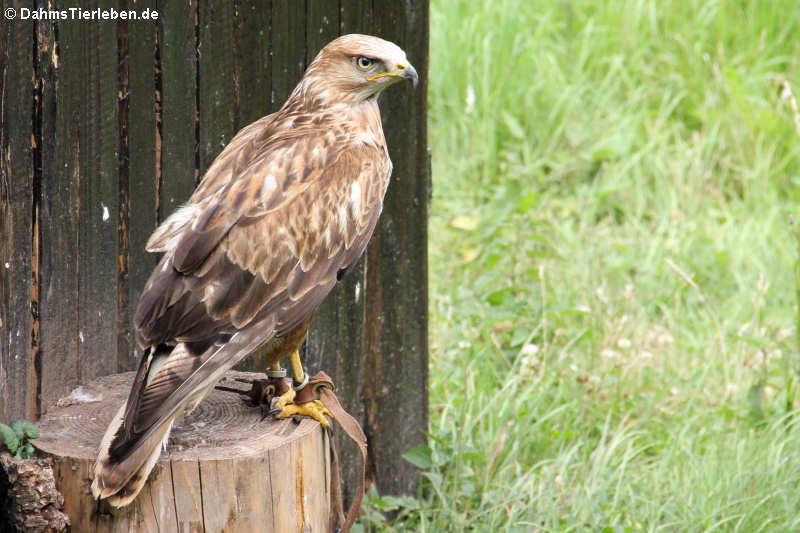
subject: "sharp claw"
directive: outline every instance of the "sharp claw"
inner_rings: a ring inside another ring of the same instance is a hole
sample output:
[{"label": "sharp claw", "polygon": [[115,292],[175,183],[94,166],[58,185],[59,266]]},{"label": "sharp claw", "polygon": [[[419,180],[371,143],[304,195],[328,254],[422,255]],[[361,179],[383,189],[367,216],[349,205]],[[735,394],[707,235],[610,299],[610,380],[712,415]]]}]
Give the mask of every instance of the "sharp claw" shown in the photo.
[{"label": "sharp claw", "polygon": [[270,415],[274,415],[281,412],[284,409],[281,407],[277,407],[274,405],[278,402],[279,398],[280,397],[274,396],[270,399],[269,411],[268,409],[267,414],[265,417]]}]

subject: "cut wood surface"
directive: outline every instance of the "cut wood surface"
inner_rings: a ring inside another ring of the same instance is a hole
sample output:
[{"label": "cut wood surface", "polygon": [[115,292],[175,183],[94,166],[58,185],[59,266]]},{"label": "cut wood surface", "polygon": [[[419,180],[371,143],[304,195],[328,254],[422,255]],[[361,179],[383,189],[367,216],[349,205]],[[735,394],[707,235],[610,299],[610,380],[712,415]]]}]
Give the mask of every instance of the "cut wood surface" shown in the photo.
[{"label": "cut wood surface", "polygon": [[[305,419],[300,421],[264,419],[260,408],[251,406],[237,393],[215,390],[192,412],[175,425],[168,444],[145,487],[133,503],[121,509],[113,509],[105,503],[98,504],[91,495],[90,488],[94,462],[100,441],[110,420],[125,400],[134,374],[126,373],[99,378],[74,390],[50,409],[39,425],[42,437],[33,442],[38,449],[53,456],[56,483],[64,498],[64,509],[71,521],[72,531],[123,532],[223,531],[230,532],[289,532],[330,530],[330,460],[327,436],[316,421]],[[250,386],[235,379],[263,378],[261,374],[233,372],[220,384],[246,390]]]}]

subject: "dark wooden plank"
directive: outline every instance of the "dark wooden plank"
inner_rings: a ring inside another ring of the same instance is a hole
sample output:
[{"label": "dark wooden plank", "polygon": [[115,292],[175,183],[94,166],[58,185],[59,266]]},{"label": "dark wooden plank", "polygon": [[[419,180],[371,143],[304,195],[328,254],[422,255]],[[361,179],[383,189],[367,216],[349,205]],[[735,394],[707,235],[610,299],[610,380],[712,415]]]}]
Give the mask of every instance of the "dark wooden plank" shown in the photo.
[{"label": "dark wooden plank", "polygon": [[374,33],[372,18],[372,10],[373,0],[340,0],[341,5],[340,22],[340,34],[346,34],[355,33],[370,34]]},{"label": "dark wooden plank", "polygon": [[237,130],[270,113],[271,103],[271,83],[270,34],[271,12],[260,0],[240,0],[236,4],[237,8],[235,30],[236,73],[238,106]]},{"label": "dark wooden plank", "polygon": [[306,64],[310,63],[321,49],[340,34],[340,9],[338,2],[334,2],[329,0],[306,0]]},{"label": "dark wooden plank", "polygon": [[[34,68],[33,53],[33,34],[30,21],[5,22],[0,31],[0,161],[0,336],[0,421],[6,422],[13,418],[35,418],[38,381],[32,359],[32,286],[34,262],[34,150],[32,144],[34,131],[31,111],[33,107],[33,88],[30,78]],[[17,10],[22,7],[31,7],[32,2],[17,2],[4,4]]]},{"label": "dark wooden plank", "polygon": [[367,279],[367,318],[364,390],[366,406],[366,432],[378,487],[381,493],[415,493],[419,472],[401,457],[404,452],[426,440],[428,363],[427,327],[427,231],[429,176],[426,121],[426,105],[428,58],[428,2],[389,2],[374,12],[375,34],[396,43],[407,52],[407,56],[420,74],[420,85],[415,91],[409,86],[397,87],[382,99],[382,117],[394,171],[384,204],[383,215],[368,252]]},{"label": "dark wooden plank", "polygon": [[159,188],[159,220],[163,220],[188,198],[194,189],[199,173],[197,168],[196,93],[197,63],[195,24],[197,3],[190,0],[171,0],[159,4],[161,27],[160,40],[162,109],[161,146],[161,170]]},{"label": "dark wooden plank", "polygon": [[236,117],[238,113],[235,84],[236,80],[234,37],[235,5],[228,0],[206,0],[199,3],[198,81],[199,125],[199,171],[202,176],[222,149],[229,143],[235,133]]},{"label": "dark wooden plank", "polygon": [[[118,153],[119,145],[117,24],[105,22],[88,23],[78,20],[66,21],[59,25],[59,37],[62,45],[68,43],[74,55],[63,58],[62,68],[79,71],[81,84],[70,88],[80,94],[80,106],[75,109],[79,140],[79,235],[78,280],[79,324],[78,338],[79,354],[79,383],[117,371],[117,298],[118,272],[119,166]],[[82,4],[87,9],[118,7],[114,0],[102,0]]]},{"label": "dark wooden plank", "polygon": [[[129,298],[128,276],[130,253],[130,142],[129,122],[130,118],[129,83],[130,68],[129,59],[130,35],[129,21],[123,20],[118,22],[118,42],[117,46],[118,58],[118,138],[119,142],[118,163],[118,251],[117,320],[116,328],[117,344],[117,368],[128,370],[132,365],[132,333],[129,325],[131,316]],[[121,9],[128,9],[127,0],[120,0]]]},{"label": "dark wooden plank", "polygon": [[79,127],[84,96],[81,91],[84,81],[80,65],[84,58],[80,40],[71,36],[80,29],[76,23],[68,28],[53,23],[38,25],[38,70],[42,85],[42,113],[41,117],[42,147],[41,196],[40,216],[41,220],[40,317],[41,387],[42,406],[46,407],[48,400],[54,400],[69,392],[79,381],[78,237],[79,229],[79,188],[82,158]]},{"label": "dark wooden plank", "polygon": [[[141,354],[133,333],[132,318],[141,293],[150,273],[157,263],[158,255],[146,252],[145,245],[157,222],[156,157],[156,140],[157,136],[155,62],[157,25],[152,22],[138,21],[128,23],[127,59],[124,64],[128,67],[126,104],[127,108],[127,140],[128,144],[127,177],[128,182],[127,213],[127,259],[124,293],[125,300],[120,307],[120,336],[118,354],[120,371],[133,369]],[[136,0],[136,10],[156,9],[156,0]]]},{"label": "dark wooden plank", "polygon": [[272,23],[271,27],[272,59],[272,111],[279,109],[283,104],[297,83],[301,78],[306,66],[305,61],[306,4],[306,0],[273,0],[272,5]]}]

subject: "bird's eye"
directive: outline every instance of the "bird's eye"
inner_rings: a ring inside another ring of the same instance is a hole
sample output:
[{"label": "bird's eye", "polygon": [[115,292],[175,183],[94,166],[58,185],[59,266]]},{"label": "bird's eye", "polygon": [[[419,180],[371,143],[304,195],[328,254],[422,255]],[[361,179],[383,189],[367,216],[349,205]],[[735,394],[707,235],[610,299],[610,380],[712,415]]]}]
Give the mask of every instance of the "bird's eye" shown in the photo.
[{"label": "bird's eye", "polygon": [[372,59],[364,56],[360,56],[356,58],[356,64],[360,70],[367,70],[373,66],[374,62]]}]

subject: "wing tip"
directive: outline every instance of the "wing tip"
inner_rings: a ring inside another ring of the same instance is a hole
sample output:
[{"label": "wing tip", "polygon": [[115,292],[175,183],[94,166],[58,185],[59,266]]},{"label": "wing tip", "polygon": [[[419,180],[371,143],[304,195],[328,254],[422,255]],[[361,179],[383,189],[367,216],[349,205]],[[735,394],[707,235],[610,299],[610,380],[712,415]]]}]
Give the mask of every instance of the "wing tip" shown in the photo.
[{"label": "wing tip", "polygon": [[168,440],[175,416],[162,423],[163,429],[135,444],[128,456],[121,460],[113,459],[109,453],[110,444],[121,424],[125,406],[123,406],[112,421],[101,444],[97,459],[94,468],[94,475],[91,485],[92,496],[97,500],[105,500],[112,506],[118,508],[128,505],[136,498],[143,487],[161,454],[161,450]]},{"label": "wing tip", "polygon": [[92,496],[97,500],[105,500],[113,507],[118,508],[126,506],[135,500],[148,478],[153,465],[147,464],[134,473],[134,475],[123,484],[109,485],[109,479],[113,477],[110,471],[105,469],[105,464],[100,471],[96,471],[91,487]]}]

